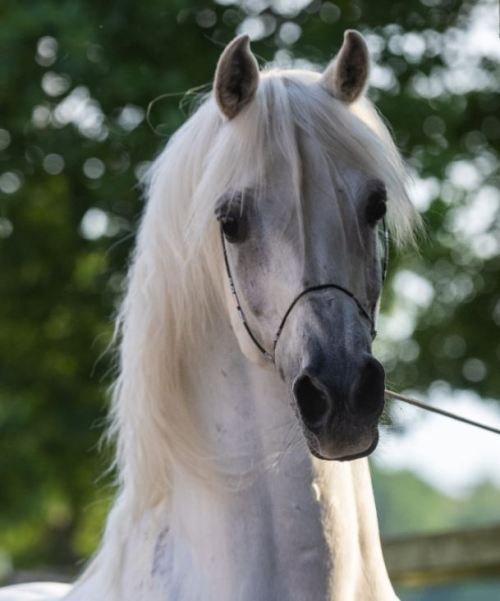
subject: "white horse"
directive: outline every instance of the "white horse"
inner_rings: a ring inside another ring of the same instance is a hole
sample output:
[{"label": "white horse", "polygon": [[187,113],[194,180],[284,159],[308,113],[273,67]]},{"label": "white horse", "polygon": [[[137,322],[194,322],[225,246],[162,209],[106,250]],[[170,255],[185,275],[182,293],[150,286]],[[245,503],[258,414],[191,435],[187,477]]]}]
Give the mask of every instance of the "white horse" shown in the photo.
[{"label": "white horse", "polygon": [[114,396],[111,433],[116,439],[120,493],[110,514],[100,550],[84,575],[70,589],[54,584],[11,587],[0,593],[0,600],[137,601],[392,601],[396,599],[383,560],[367,459],[378,441],[377,424],[383,406],[384,371],[371,354],[375,315],[383,277],[377,231],[384,215],[396,241],[411,236],[413,212],[406,194],[402,164],[391,138],[364,93],[369,71],[368,51],[361,35],[348,30],[339,54],[322,74],[293,70],[260,72],[245,35],[237,38],[224,50],[217,67],[214,90],[173,137],[153,165],[148,178],[148,200],[128,280],[128,289],[120,315],[120,373]]}]

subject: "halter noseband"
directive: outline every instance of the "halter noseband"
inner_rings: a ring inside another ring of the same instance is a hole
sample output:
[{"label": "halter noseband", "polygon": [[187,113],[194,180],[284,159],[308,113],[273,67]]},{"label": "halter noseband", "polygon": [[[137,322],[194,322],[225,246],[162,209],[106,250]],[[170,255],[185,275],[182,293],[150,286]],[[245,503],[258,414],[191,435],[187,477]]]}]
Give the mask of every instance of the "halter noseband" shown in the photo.
[{"label": "halter noseband", "polygon": [[[304,289],[295,297],[289,306],[282,319],[277,330],[273,341],[272,352],[266,350],[253,333],[247,321],[238,296],[234,282],[228,258],[224,235],[221,225],[220,232],[225,266],[231,291],[236,303],[236,307],[243,325],[250,338],[265,358],[273,363],[275,362],[275,353],[278,342],[288,317],[296,305],[303,297],[312,292],[328,289],[333,289],[338,290],[354,301],[360,312],[370,323],[372,340],[376,337],[375,318],[375,307],[370,314],[356,296],[356,295],[346,288],[335,283],[331,283],[311,286]],[[383,238],[384,254],[382,264],[382,284],[384,284],[387,275],[388,263],[389,237],[385,218],[382,222],[383,232]]]}]

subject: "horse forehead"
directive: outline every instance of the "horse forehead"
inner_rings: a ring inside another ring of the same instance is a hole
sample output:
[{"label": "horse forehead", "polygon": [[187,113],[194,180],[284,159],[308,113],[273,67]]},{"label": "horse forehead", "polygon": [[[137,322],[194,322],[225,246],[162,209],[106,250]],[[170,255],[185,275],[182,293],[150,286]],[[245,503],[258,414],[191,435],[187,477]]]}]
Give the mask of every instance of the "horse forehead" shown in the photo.
[{"label": "horse forehead", "polygon": [[[285,242],[289,252],[301,259],[299,263],[325,259],[325,254],[345,255],[347,251],[345,247],[350,239],[355,246],[359,238],[358,207],[369,178],[358,168],[347,163],[343,157],[338,157],[310,132],[302,130],[297,127],[294,132],[296,153],[272,152],[268,165],[267,185],[269,196],[273,201],[262,205],[264,218],[273,234],[274,250],[278,249],[280,240]],[[275,238],[277,223],[281,235]]]},{"label": "horse forehead", "polygon": [[337,154],[330,148],[326,147],[312,135],[304,132],[297,137],[303,183],[316,190],[322,188],[323,192],[330,196],[335,192],[343,192],[338,200],[342,201],[344,196],[356,197],[357,194],[369,178],[360,168],[347,162],[343,156]]},{"label": "horse forehead", "polygon": [[302,206],[305,210],[313,208],[318,209],[324,203],[326,208],[331,208],[333,202],[356,204],[362,190],[366,185],[369,178],[365,173],[356,166],[348,164],[342,156],[338,156],[311,133],[296,128],[295,135],[296,149],[295,160],[290,158],[293,153],[288,154],[278,151],[273,152],[268,163],[268,186],[275,196],[291,198],[299,194],[302,202],[290,206],[291,211]]},{"label": "horse forehead", "polygon": [[[300,198],[295,201],[287,199],[289,215],[289,226],[284,230],[283,247],[278,244],[274,247],[276,252],[282,252],[285,258],[290,277],[301,277],[305,282],[320,281],[343,278],[346,272],[356,271],[361,268],[361,258],[365,256],[365,246],[360,219],[362,202],[370,178],[358,168],[349,165],[340,157],[333,156],[323,149],[312,136],[304,136],[300,141]],[[283,184],[291,189],[293,179],[288,175]]]}]

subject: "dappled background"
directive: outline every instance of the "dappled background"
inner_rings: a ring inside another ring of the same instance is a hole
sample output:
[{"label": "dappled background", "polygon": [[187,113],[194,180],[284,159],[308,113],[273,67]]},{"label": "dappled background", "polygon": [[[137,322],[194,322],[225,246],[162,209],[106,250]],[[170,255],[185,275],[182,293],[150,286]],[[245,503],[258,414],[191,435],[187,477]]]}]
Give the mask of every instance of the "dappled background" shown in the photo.
[{"label": "dappled background", "polygon": [[[27,569],[72,575],[95,548],[112,493],[111,476],[104,474],[111,452],[97,449],[103,430],[113,363],[106,351],[112,335],[112,317],[122,291],[122,282],[143,202],[137,183],[144,169],[188,113],[185,91],[209,85],[220,50],[237,32],[249,33],[259,60],[281,66],[322,67],[338,48],[346,27],[364,32],[374,60],[369,94],[389,121],[413,177],[412,196],[427,225],[418,250],[391,256],[390,276],[385,289],[377,348],[393,389],[407,389],[448,407],[500,423],[500,220],[499,215],[500,87],[498,6],[496,0],[339,0],[148,0],[144,3],[130,0],[39,0],[35,3],[3,0],[0,5],[0,543],[0,578],[7,580]],[[500,443],[493,435],[476,433],[400,406],[394,407],[372,466],[384,536],[500,522]],[[500,581],[492,580],[401,591],[403,599],[478,601],[500,597]]]}]

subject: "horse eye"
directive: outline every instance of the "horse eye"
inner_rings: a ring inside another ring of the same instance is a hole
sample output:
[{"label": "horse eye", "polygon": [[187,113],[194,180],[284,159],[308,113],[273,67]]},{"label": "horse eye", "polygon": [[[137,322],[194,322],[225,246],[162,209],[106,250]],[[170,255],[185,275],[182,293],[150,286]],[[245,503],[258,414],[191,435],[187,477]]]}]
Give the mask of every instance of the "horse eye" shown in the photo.
[{"label": "horse eye", "polygon": [[222,231],[226,240],[230,243],[238,243],[243,241],[246,237],[246,228],[244,215],[238,210],[232,210],[217,214],[217,219],[221,226]]},{"label": "horse eye", "polygon": [[240,218],[230,214],[223,217],[219,218],[220,223],[225,237],[228,242],[234,243],[239,241],[240,235]]},{"label": "horse eye", "polygon": [[220,224],[222,233],[227,242],[232,243],[238,243],[242,242],[246,239],[248,230],[246,212],[243,205],[244,197],[244,192],[229,192],[220,198],[215,208],[215,214],[216,218]]},{"label": "horse eye", "polygon": [[387,207],[386,206],[386,192],[385,187],[382,185],[371,192],[368,198],[365,215],[368,224],[373,227],[381,219],[385,216]]}]

